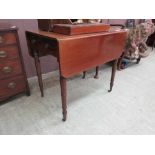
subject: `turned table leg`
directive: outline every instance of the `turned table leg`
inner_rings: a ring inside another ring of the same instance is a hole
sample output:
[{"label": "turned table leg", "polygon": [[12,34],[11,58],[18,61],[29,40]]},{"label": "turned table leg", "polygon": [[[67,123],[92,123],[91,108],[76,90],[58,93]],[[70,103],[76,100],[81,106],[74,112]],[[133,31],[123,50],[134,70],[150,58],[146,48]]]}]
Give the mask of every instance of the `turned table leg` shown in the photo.
[{"label": "turned table leg", "polygon": [[86,73],[86,71],[83,71],[83,74],[82,79],[85,79]]},{"label": "turned table leg", "polygon": [[44,95],[43,88],[43,84],[41,72],[41,69],[39,57],[37,52],[35,52],[34,55],[35,64],[38,78],[39,85],[41,93],[42,98]]},{"label": "turned table leg", "polygon": [[61,76],[60,77],[60,81],[61,93],[62,107],[63,119],[61,120],[66,121],[67,115],[67,98],[66,85],[66,78],[65,78]]},{"label": "turned table leg", "polygon": [[111,89],[107,91],[110,92],[111,92],[113,87],[115,75],[117,66],[118,59],[113,62],[113,63],[111,77],[110,88]]},{"label": "turned table leg", "polygon": [[99,77],[98,75],[99,71],[99,66],[96,66],[96,73],[94,77],[96,79],[100,78]]}]

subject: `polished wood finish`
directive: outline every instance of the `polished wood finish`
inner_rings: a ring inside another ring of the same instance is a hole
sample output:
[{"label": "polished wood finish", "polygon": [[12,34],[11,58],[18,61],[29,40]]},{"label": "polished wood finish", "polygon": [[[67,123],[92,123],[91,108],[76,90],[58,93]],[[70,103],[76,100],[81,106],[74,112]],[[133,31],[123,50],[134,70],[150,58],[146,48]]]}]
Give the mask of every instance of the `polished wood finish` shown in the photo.
[{"label": "polished wood finish", "polygon": [[67,115],[67,92],[66,88],[67,90],[66,86],[67,88],[66,83],[66,78],[65,78],[61,76],[60,75],[60,80],[61,94],[62,104],[62,108],[63,112],[62,110],[63,115],[63,119],[61,120],[66,121]]},{"label": "polished wood finish", "polygon": [[98,76],[99,72],[99,66],[96,66],[96,72],[94,78],[97,79],[99,78],[99,74]]},{"label": "polished wood finish", "polygon": [[67,78],[76,74],[83,71],[96,67],[96,65],[100,65],[113,60],[119,58],[122,53],[122,47],[124,46],[124,42],[126,35],[126,33],[120,32],[118,33],[113,33],[109,34],[103,33],[103,35],[100,35],[100,33],[96,36],[91,35],[88,37],[82,37],[82,36],[75,38],[70,39],[63,41],[60,40],[59,45],[59,59],[61,71],[61,75],[62,75]]},{"label": "polished wood finish", "polygon": [[17,93],[24,92],[22,91],[26,88],[26,84],[24,80],[24,77],[20,75],[21,76],[16,76],[11,78],[3,79],[1,80],[0,91],[0,99],[12,96],[12,95],[16,95]]},{"label": "polished wood finish", "polygon": [[[112,90],[116,70],[116,66],[118,59],[122,54],[125,43],[126,37],[126,30],[121,30],[117,31],[111,30],[113,31],[99,33],[83,34],[70,36],[51,32],[47,32],[41,31],[33,32],[27,31],[26,34],[29,51],[30,55],[36,59],[36,52],[39,57],[47,55],[52,55],[56,57],[58,61],[59,65],[60,76],[61,96],[62,100],[63,118],[65,122],[67,114],[67,110],[66,95],[67,95],[66,88],[66,79],[79,73],[83,71],[85,78],[85,71],[86,71],[97,66],[96,71],[96,78],[98,75],[98,66],[110,61],[114,61],[111,78],[110,91]],[[40,64],[36,67],[40,68]],[[39,63],[39,61],[36,62]]]},{"label": "polished wood finish", "polygon": [[42,98],[44,96],[43,87],[42,77],[41,70],[40,62],[39,57],[37,52],[35,52],[34,55],[35,64],[38,78],[39,85],[41,93]]},{"label": "polished wood finish", "polygon": [[15,33],[7,32],[9,33],[1,32],[0,37],[1,38],[0,45],[8,45],[16,43],[16,38]]},{"label": "polished wood finish", "polygon": [[52,31],[54,23],[55,24],[73,24],[72,21],[73,20],[67,19],[38,19],[38,26],[40,30],[47,31]]},{"label": "polished wood finish", "polygon": [[83,74],[82,79],[85,79],[86,75],[86,71],[83,71]]},{"label": "polished wood finish", "polygon": [[21,52],[18,35],[17,30],[18,30],[17,27],[7,24],[0,24],[0,102],[1,102],[20,93],[24,92],[28,95],[30,95],[29,87],[28,84],[24,67],[22,57]]},{"label": "polished wood finish", "polygon": [[72,35],[92,33],[99,32],[104,32],[109,31],[110,27],[111,26],[106,24],[100,23],[95,23],[89,24],[91,23],[87,24],[89,23],[84,23],[82,24],[57,24],[53,26],[53,30],[52,30],[53,32],[67,35]]},{"label": "polished wood finish", "polygon": [[15,59],[11,60],[7,60],[2,62],[4,63],[0,63],[0,79],[7,78],[8,77],[17,75],[22,73],[22,69],[20,59]]},{"label": "polished wood finish", "polygon": [[117,66],[118,60],[119,59],[117,59],[113,61],[112,70],[111,77],[110,86],[110,90],[107,91],[110,92],[111,92],[114,84],[114,80]]},{"label": "polished wood finish", "polygon": [[14,45],[11,46],[6,46],[0,47],[0,61],[6,60],[10,59],[19,58],[19,56],[18,52],[19,54],[18,47]]}]

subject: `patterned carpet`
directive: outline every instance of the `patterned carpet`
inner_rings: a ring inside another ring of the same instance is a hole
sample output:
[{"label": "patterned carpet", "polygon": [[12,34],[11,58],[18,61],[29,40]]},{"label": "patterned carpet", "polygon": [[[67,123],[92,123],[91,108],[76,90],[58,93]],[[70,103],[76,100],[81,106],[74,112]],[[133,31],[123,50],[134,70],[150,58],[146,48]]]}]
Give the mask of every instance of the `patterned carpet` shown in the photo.
[{"label": "patterned carpet", "polygon": [[122,71],[117,71],[116,75],[115,84],[112,92],[108,93],[110,77],[111,67],[106,65],[101,66],[99,79],[93,79],[94,70],[89,71],[85,80],[81,79],[82,74],[68,80],[68,118],[65,123],[61,121],[62,117],[60,91],[58,71],[44,75],[44,83],[45,97],[41,98],[36,78],[31,79],[29,80],[31,91],[31,96],[29,97],[22,95],[7,103],[0,106],[0,134],[155,134],[155,52],[153,51],[150,56],[144,59],[137,65],[135,64]]}]

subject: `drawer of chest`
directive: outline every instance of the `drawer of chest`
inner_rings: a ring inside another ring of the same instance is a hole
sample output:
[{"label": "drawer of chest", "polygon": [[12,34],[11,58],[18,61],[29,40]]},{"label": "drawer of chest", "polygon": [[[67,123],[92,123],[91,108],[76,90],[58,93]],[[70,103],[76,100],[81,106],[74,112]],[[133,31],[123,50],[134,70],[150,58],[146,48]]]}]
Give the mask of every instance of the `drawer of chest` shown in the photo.
[{"label": "drawer of chest", "polygon": [[14,76],[18,74],[22,73],[22,69],[20,60],[18,59],[12,59],[14,60],[10,60],[2,61],[0,63],[0,79],[2,79],[8,77]]},{"label": "drawer of chest", "polygon": [[16,46],[3,46],[5,47],[0,47],[0,61],[3,60],[7,59],[11,59],[19,57],[18,47]]},{"label": "drawer of chest", "polygon": [[16,37],[15,33],[11,32],[6,32],[4,33],[0,33],[0,45],[4,45],[17,43],[16,42]]},{"label": "drawer of chest", "polygon": [[6,80],[0,80],[0,98],[6,97],[12,95],[14,95],[18,93],[23,91],[24,89],[25,91],[26,86],[25,81],[23,76],[17,76],[17,77],[5,79]]}]

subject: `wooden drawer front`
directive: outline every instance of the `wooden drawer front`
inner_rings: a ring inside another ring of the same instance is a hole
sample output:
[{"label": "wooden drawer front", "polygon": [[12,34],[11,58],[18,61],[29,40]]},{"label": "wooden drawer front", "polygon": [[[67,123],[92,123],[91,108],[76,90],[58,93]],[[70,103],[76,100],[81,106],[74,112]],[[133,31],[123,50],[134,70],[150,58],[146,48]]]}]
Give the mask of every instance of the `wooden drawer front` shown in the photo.
[{"label": "wooden drawer front", "polygon": [[1,79],[12,76],[22,73],[22,71],[21,64],[19,59],[13,59],[15,60],[1,61],[0,64],[0,79]]},{"label": "wooden drawer front", "polygon": [[0,62],[2,60],[15,58],[19,57],[18,47],[16,46],[7,46],[3,47],[0,47]]},{"label": "wooden drawer front", "polygon": [[24,89],[25,91],[26,85],[24,79],[24,77],[22,76],[18,76],[16,77],[3,80],[0,80],[0,98],[2,98],[16,94],[23,91]]},{"label": "wooden drawer front", "polygon": [[6,32],[8,33],[0,33],[0,45],[4,45],[17,43],[16,42],[16,37],[15,33],[11,32]]}]

